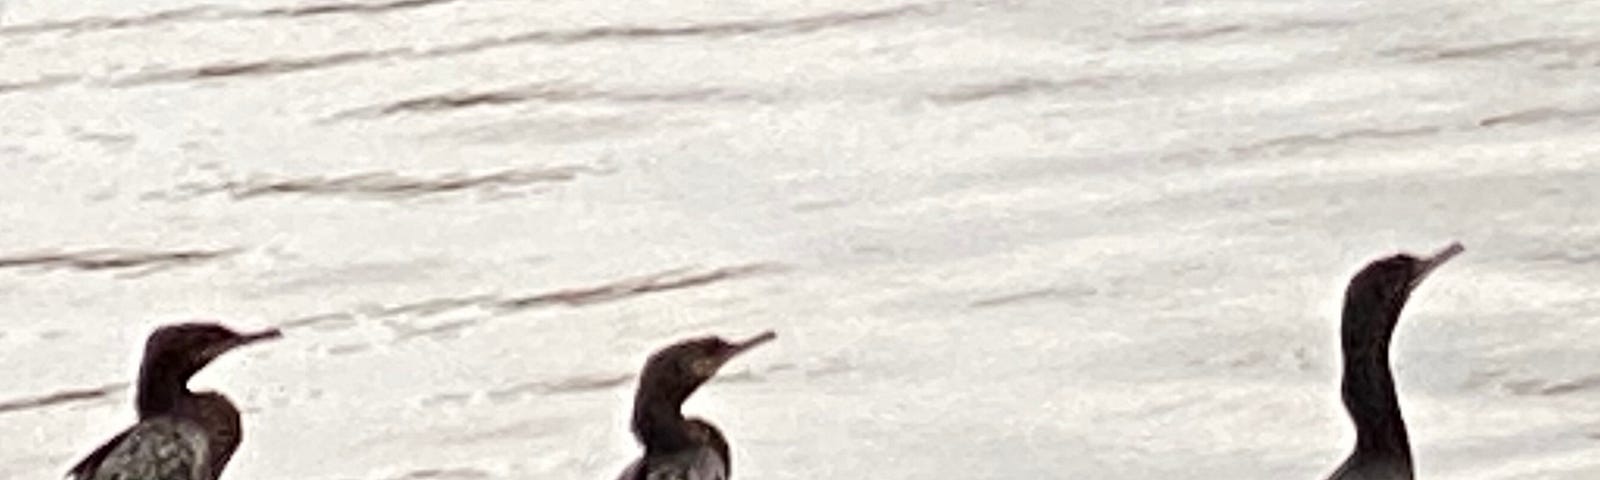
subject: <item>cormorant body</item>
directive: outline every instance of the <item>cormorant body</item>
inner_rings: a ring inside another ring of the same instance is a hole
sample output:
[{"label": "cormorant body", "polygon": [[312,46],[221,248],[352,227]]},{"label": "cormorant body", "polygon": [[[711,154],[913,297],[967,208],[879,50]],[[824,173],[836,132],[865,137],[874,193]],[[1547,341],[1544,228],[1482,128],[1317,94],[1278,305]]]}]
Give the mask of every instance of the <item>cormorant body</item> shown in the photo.
[{"label": "cormorant body", "polygon": [[647,361],[641,374],[631,423],[632,431],[645,450],[644,456],[632,464],[624,471],[618,480],[725,480],[731,477],[731,457],[727,440],[716,427],[703,419],[683,417],[680,407],[692,393],[707,381],[731,358],[776,338],[775,333],[769,331],[742,342],[732,343],[717,337],[704,337],[683,341],[656,352]]},{"label": "cormorant body", "polygon": [[190,378],[219,355],[240,346],[282,336],[276,329],[250,334],[241,334],[222,326],[208,323],[185,323],[158,328],[147,340],[136,389],[136,406],[139,422],[101,445],[72,468],[67,475],[76,480],[217,480],[240,442],[242,431],[239,412],[225,396],[214,392],[191,393],[186,384]]},{"label": "cormorant body", "polygon": [[1347,287],[1342,319],[1341,344],[1344,362],[1341,386],[1343,402],[1356,429],[1357,438],[1354,450],[1342,465],[1330,476],[1328,480],[1410,480],[1414,478],[1414,468],[1406,426],[1401,412],[1389,363],[1389,349],[1392,336],[1400,315],[1411,293],[1435,269],[1464,250],[1460,243],[1453,243],[1430,256],[1420,257],[1401,253],[1371,262],[1354,276]]}]

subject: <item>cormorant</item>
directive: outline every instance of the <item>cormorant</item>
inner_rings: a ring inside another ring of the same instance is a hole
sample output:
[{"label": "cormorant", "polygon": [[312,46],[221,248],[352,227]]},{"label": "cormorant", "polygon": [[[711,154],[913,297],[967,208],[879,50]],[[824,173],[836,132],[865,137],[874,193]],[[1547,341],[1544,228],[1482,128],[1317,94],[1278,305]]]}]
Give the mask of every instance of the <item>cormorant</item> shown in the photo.
[{"label": "cormorant", "polygon": [[216,357],[239,346],[281,337],[277,328],[245,335],[212,323],[185,323],[160,327],[147,340],[136,389],[136,406],[139,422],[100,446],[72,468],[67,475],[76,480],[217,480],[240,441],[242,432],[239,412],[225,396],[215,392],[190,392],[187,381]]},{"label": "cormorant", "polygon": [[731,477],[731,459],[727,440],[715,426],[699,418],[684,418],[680,407],[694,391],[707,381],[731,358],[776,338],[776,333],[768,331],[742,342],[731,343],[718,337],[702,337],[679,342],[651,355],[641,372],[631,424],[632,431],[645,450],[644,456],[626,468],[618,480],[725,480]]},{"label": "cormorant", "polygon": [[1465,250],[1459,243],[1452,243],[1431,256],[1419,257],[1403,253],[1372,261],[1354,276],[1347,287],[1342,319],[1342,348],[1344,361],[1341,397],[1357,432],[1356,447],[1342,465],[1330,476],[1328,480],[1409,480],[1414,478],[1414,470],[1408,437],[1389,364],[1390,341],[1401,312],[1413,290],[1436,268]]}]

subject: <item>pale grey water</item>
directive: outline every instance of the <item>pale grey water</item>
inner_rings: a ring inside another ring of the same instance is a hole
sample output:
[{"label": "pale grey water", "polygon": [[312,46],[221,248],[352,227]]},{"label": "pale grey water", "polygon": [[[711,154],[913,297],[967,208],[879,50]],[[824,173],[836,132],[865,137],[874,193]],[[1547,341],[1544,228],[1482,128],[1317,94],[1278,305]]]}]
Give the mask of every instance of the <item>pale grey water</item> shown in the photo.
[{"label": "pale grey water", "polygon": [[731,436],[739,478],[1317,478],[1333,469],[1353,440],[1336,395],[1336,314],[1344,280],[1366,260],[1401,249],[1425,252],[1459,239],[1469,250],[1419,290],[1395,338],[1395,365],[1423,479],[1591,479],[1600,477],[1600,213],[1600,145],[1600,2],[1133,1],[1129,2],[627,2],[427,0],[357,3],[9,0],[0,38],[0,313],[0,478],[51,478],[132,419],[126,388],[141,338],[159,323],[210,317],[244,328],[281,325],[290,338],[219,361],[195,383],[225,391],[245,408],[246,437],[227,479],[610,478],[637,453],[624,428],[633,373],[649,350],[688,335],[779,330],[779,342],[740,361],[688,405]]}]

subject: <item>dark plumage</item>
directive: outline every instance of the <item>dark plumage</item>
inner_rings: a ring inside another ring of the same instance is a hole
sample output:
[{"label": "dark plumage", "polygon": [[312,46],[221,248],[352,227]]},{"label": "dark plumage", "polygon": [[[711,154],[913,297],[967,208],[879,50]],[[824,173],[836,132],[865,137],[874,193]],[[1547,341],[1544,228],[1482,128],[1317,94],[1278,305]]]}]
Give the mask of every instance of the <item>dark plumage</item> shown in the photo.
[{"label": "dark plumage", "polygon": [[1328,480],[1410,480],[1415,476],[1406,426],[1402,416],[1389,363],[1390,342],[1401,312],[1414,289],[1436,268],[1465,250],[1459,243],[1453,243],[1429,257],[1398,254],[1371,262],[1352,278],[1347,288],[1342,320],[1342,348],[1344,360],[1342,386],[1342,398],[1357,433],[1356,447],[1343,464],[1330,476]]},{"label": "dark plumage", "polygon": [[680,407],[694,391],[707,381],[731,358],[776,338],[775,333],[768,331],[743,342],[731,343],[717,337],[704,337],[683,341],[656,352],[648,359],[640,377],[631,425],[634,434],[645,450],[644,456],[629,466],[619,478],[623,480],[725,480],[731,477],[731,458],[727,440],[715,426],[698,418],[684,418]]},{"label": "dark plumage", "polygon": [[250,334],[241,334],[222,326],[208,323],[187,323],[158,328],[147,341],[136,390],[136,406],[139,422],[100,446],[72,468],[67,476],[79,480],[215,480],[219,477],[240,441],[242,431],[238,411],[226,397],[214,392],[194,393],[187,388],[188,380],[219,355],[242,345],[280,337],[277,329]]}]

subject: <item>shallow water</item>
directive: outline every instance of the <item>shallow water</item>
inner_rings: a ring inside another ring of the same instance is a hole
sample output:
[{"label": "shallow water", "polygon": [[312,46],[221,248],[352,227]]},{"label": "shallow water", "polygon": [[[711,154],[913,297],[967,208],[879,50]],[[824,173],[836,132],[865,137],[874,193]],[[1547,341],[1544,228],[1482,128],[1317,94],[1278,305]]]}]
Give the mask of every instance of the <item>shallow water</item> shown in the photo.
[{"label": "shallow water", "polygon": [[160,323],[209,317],[243,328],[282,326],[289,338],[219,360],[194,385],[223,390],[245,409],[246,437],[228,479],[609,479],[637,453],[625,428],[634,372],[650,350],[684,336],[778,330],[778,342],[736,362],[687,406],[729,434],[740,478],[1316,478],[1332,470],[1354,439],[1337,399],[1337,312],[1344,281],[1366,260],[1399,250],[1430,251],[1456,239],[1469,249],[1418,290],[1396,335],[1394,358],[1421,478],[1595,479],[1600,470],[1600,249],[1600,2],[1002,1],[621,2],[449,0],[258,2],[8,0],[0,30],[0,238],[0,478],[57,478],[77,458],[132,420],[127,388],[143,336]]}]

